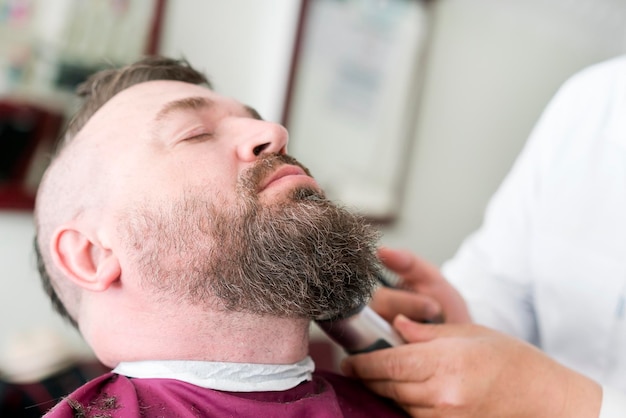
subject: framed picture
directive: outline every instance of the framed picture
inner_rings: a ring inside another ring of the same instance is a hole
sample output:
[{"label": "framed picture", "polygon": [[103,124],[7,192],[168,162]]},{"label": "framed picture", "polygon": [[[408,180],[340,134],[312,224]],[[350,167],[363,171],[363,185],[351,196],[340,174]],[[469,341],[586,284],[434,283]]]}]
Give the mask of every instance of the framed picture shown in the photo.
[{"label": "framed picture", "polygon": [[414,0],[303,0],[283,121],[291,133],[290,153],[307,165],[330,197],[378,222],[393,221],[399,209],[405,174],[417,116],[421,80],[428,42],[430,8],[427,2]]}]

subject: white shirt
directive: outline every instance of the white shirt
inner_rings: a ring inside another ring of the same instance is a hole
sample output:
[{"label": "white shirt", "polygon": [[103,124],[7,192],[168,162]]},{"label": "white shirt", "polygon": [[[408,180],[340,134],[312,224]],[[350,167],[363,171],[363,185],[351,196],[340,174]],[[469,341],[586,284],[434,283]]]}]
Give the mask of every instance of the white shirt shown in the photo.
[{"label": "white shirt", "polygon": [[514,166],[488,205],[483,226],[465,241],[454,258],[442,266],[443,273],[465,296],[475,321],[532,342],[562,364],[583,373],[603,385],[604,391],[601,418],[626,417],[626,56],[587,68],[566,82],[546,109]]}]

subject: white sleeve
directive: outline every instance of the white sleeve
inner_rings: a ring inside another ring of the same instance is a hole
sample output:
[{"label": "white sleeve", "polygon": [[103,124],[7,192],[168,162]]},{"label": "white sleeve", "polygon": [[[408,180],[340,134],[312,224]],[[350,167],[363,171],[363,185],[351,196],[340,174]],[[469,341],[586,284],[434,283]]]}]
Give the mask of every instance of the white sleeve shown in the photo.
[{"label": "white sleeve", "polygon": [[542,188],[554,173],[554,165],[565,164],[562,148],[571,146],[577,131],[576,122],[587,86],[575,76],[563,85],[546,108],[511,170],[489,202],[481,227],[464,241],[454,258],[442,265],[442,273],[459,290],[466,300],[474,321],[536,344],[538,343],[538,334],[532,297],[533,266],[529,263],[537,209],[541,211]]},{"label": "white sleeve", "polygon": [[598,418],[626,418],[626,394],[615,389],[603,386],[603,394],[600,414]]},{"label": "white sleeve", "polygon": [[534,210],[540,171],[539,164],[545,153],[545,144],[555,132],[553,112],[548,109],[508,174],[488,204],[481,227],[464,241],[454,257],[442,266],[443,274],[461,293],[466,300],[474,321],[533,343],[538,342],[531,296],[531,271],[528,261]]}]

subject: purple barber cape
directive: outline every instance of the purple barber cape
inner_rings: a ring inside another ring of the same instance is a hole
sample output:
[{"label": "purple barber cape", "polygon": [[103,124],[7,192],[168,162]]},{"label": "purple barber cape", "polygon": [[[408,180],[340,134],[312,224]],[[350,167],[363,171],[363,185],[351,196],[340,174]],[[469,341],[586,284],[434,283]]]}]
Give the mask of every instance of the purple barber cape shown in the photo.
[{"label": "purple barber cape", "polygon": [[406,413],[390,400],[378,396],[369,391],[359,381],[328,372],[315,372],[311,381],[306,381],[289,390],[268,392],[230,392],[208,389],[174,379],[156,378],[131,378],[113,373],[108,373],[89,382],[65,398],[46,414],[44,418],[74,418],[78,417],[119,418],[143,417],[148,418],[248,417],[253,418],[311,417],[315,418],[358,417],[408,417]]}]

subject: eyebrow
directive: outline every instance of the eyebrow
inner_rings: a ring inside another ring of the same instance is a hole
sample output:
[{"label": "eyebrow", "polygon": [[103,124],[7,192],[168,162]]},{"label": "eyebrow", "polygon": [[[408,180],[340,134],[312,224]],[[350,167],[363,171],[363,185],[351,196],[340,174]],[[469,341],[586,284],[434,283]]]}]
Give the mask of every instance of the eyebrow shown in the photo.
[{"label": "eyebrow", "polygon": [[[173,101],[166,104],[159,110],[155,117],[155,122],[159,123],[161,122],[173,113],[189,110],[201,110],[210,108],[214,106],[214,102],[206,97],[199,96],[195,97],[189,97]],[[243,105],[244,108],[251,118],[259,120],[263,120],[257,110],[247,105]]]},{"label": "eyebrow", "polygon": [[206,109],[212,107],[214,103],[213,101],[205,97],[197,96],[199,97],[189,97],[169,102],[162,107],[155,116],[155,122],[159,123],[172,114],[175,113],[187,110],[197,110]]}]

